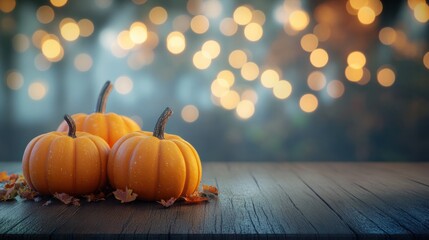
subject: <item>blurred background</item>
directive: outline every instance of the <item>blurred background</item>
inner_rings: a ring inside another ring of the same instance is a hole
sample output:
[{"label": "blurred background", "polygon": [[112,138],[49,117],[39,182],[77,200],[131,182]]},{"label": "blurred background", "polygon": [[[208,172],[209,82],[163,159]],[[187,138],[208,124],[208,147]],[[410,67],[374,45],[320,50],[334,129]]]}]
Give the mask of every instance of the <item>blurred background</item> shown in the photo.
[{"label": "blurred background", "polygon": [[429,161],[429,6],[426,0],[390,1],[368,0],[274,0],[270,1],[216,0],[161,1],[147,0],[76,0],[72,1],[62,0],[0,0],[0,20],[1,38],[0,57],[0,161],[21,161],[23,151],[30,140],[40,134],[55,130],[65,113],[90,113],[94,111],[99,91],[106,80],[112,80],[114,87],[107,104],[107,111],[130,116],[141,125],[144,130],[152,131],[158,116],[167,105],[173,108],[174,114],[167,125],[167,132],[180,135],[194,145],[200,154],[202,161]]}]

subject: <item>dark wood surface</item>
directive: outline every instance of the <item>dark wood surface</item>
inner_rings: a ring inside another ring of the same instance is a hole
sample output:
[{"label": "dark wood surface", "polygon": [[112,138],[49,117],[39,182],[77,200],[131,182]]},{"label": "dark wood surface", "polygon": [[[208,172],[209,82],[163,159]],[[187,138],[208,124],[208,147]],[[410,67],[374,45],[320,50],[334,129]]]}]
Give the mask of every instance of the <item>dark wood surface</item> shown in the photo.
[{"label": "dark wood surface", "polygon": [[[425,163],[204,163],[203,168],[203,183],[217,186],[220,192],[219,198],[208,203],[195,205],[178,204],[166,209],[157,203],[137,202],[123,204],[112,198],[96,203],[83,202],[80,207],[64,205],[55,200],[50,206],[42,206],[42,202],[19,201],[0,202],[0,239],[43,239],[49,237],[53,239],[111,238],[120,239],[153,238],[230,239],[253,238],[327,239],[429,239],[429,164]],[[20,164],[0,164],[0,170],[20,171]]]}]

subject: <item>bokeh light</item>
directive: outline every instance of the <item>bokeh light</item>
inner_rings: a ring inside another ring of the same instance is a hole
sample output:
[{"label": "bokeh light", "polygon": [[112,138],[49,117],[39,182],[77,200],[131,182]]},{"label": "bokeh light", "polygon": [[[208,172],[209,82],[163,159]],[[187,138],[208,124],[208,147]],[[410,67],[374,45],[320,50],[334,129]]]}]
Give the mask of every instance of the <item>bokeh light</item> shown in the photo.
[{"label": "bokeh light", "polygon": [[52,22],[55,16],[54,10],[49,6],[45,5],[40,7],[39,7],[36,12],[36,16],[39,22],[44,24],[48,24],[48,23]]},{"label": "bokeh light", "polygon": [[361,68],[353,68],[349,66],[347,66],[345,70],[345,75],[348,80],[352,82],[357,82],[361,80],[363,76],[363,69]]},{"label": "bokeh light", "polygon": [[148,36],[147,32],[147,28],[145,24],[141,22],[134,22],[130,27],[130,28],[129,32],[131,41],[132,41],[136,44],[140,44],[146,41]]},{"label": "bokeh light", "polygon": [[[360,8],[358,12],[358,19],[362,24],[366,25],[370,24],[374,22],[376,16],[374,10],[371,8],[367,6],[363,6],[365,7]],[[364,2],[363,0],[362,2]]]},{"label": "bokeh light", "polygon": [[305,34],[301,39],[300,43],[303,50],[307,52],[311,52],[317,48],[319,42],[317,36],[313,34]]},{"label": "bokeh light", "polygon": [[262,38],[263,34],[263,30],[262,26],[257,23],[249,23],[249,24],[245,26],[244,33],[245,37],[250,41],[254,42],[259,40]]},{"label": "bokeh light", "polygon": [[256,104],[258,101],[258,95],[256,91],[252,89],[248,89],[244,90],[241,94],[241,100],[248,100],[252,102],[254,104]]},{"label": "bokeh light", "polygon": [[247,61],[247,56],[245,52],[241,50],[233,50],[229,55],[228,59],[229,63],[233,68],[240,69]]},{"label": "bokeh light", "polygon": [[209,22],[208,18],[203,15],[198,15],[194,17],[193,17],[190,24],[192,31],[198,34],[202,34],[206,32],[209,28]]},{"label": "bokeh light", "polygon": [[309,113],[313,112],[317,109],[318,105],[318,100],[315,95],[311,94],[305,94],[300,98],[299,105],[302,111]]},{"label": "bokeh light", "polygon": [[233,18],[235,22],[239,25],[244,25],[249,24],[252,19],[252,11],[246,6],[238,6],[240,7],[236,8],[233,14]]},{"label": "bokeh light", "polygon": [[211,59],[214,59],[218,57],[220,53],[221,49],[220,45],[217,41],[213,40],[209,40],[205,42],[202,47],[202,51],[208,54]]},{"label": "bokeh light", "polygon": [[312,71],[314,72],[310,73],[307,79],[307,83],[310,89],[315,91],[319,91],[323,89],[325,87],[326,83],[326,78],[324,74],[322,72],[318,71]]},{"label": "bokeh light", "polygon": [[63,58],[64,52],[63,48],[58,39],[55,35],[46,35],[42,40],[42,44],[41,49],[43,54],[46,58],[52,62],[57,62],[61,60]]},{"label": "bokeh light", "polygon": [[343,83],[341,81],[337,80],[333,80],[329,82],[327,86],[327,92],[329,96],[336,99],[336,98],[340,98],[344,93],[345,91],[345,87]]},{"label": "bokeh light", "polygon": [[121,76],[117,78],[114,84],[114,89],[119,93],[123,95],[129,94],[132,91],[133,87],[133,81],[127,76]]},{"label": "bokeh light", "polygon": [[199,115],[199,111],[197,107],[193,105],[187,105],[183,107],[181,113],[182,119],[186,122],[190,123],[194,122],[198,119]]},{"label": "bokeh light", "polygon": [[224,70],[220,71],[217,75],[218,80],[219,79],[223,79],[227,81],[229,87],[233,86],[235,81],[235,78],[234,73],[228,70]]},{"label": "bokeh light", "polygon": [[391,68],[387,67],[383,67],[377,70],[377,80],[380,85],[384,87],[389,87],[393,85],[395,81],[396,75],[395,77],[395,73]]},{"label": "bokeh light", "polygon": [[185,50],[186,46],[186,41],[184,36],[181,32],[175,31],[173,32],[171,32],[167,37],[167,49],[173,54],[179,54],[183,52]]},{"label": "bokeh light", "polygon": [[203,51],[199,51],[195,53],[193,57],[193,63],[196,68],[202,70],[206,69],[210,66],[211,62],[211,58],[210,55]]},{"label": "bokeh light", "polygon": [[150,12],[149,13],[149,18],[151,22],[157,25],[160,25],[166,22],[168,18],[168,14],[166,10],[162,7],[158,6],[153,8],[152,8]]},{"label": "bokeh light", "polygon": [[66,3],[67,5],[68,0],[50,0],[51,4],[56,7],[63,7]]},{"label": "bokeh light", "polygon": [[293,11],[289,16],[289,23],[293,30],[298,31],[304,30],[308,25],[310,20],[309,16],[308,16],[307,12],[306,12],[302,10],[295,10],[297,11]]},{"label": "bokeh light", "polygon": [[84,37],[88,37],[91,36],[94,31],[94,25],[92,21],[88,19],[82,19],[78,21],[78,25],[80,30],[80,36]]},{"label": "bokeh light", "polygon": [[423,58],[423,63],[426,68],[429,69],[429,52],[426,52]]},{"label": "bokeh light", "polygon": [[222,34],[226,36],[230,36],[234,35],[237,31],[238,27],[234,19],[230,18],[224,18],[221,22],[219,26],[219,28]]},{"label": "bokeh light", "polygon": [[218,78],[213,81],[211,85],[211,91],[213,95],[220,98],[227,94],[229,92],[230,86],[227,80],[220,78]]},{"label": "bokeh light", "polygon": [[68,41],[74,41],[78,38],[80,34],[80,30],[79,26],[73,19],[67,18],[65,19],[63,19],[60,24],[60,31],[63,38]]},{"label": "bokeh light", "polygon": [[254,103],[248,100],[243,100],[239,102],[236,108],[236,112],[238,117],[242,119],[247,119],[251,118],[254,114],[255,112],[255,108]]},{"label": "bokeh light", "polygon": [[36,82],[31,83],[28,88],[28,94],[31,99],[37,101],[42,100],[46,95],[48,90],[46,85],[43,83],[39,81],[34,81]]},{"label": "bokeh light", "polygon": [[325,49],[318,48],[311,52],[310,56],[310,60],[311,64],[315,67],[320,68],[324,67],[328,62],[329,58],[328,54]]},{"label": "bokeh light", "polygon": [[280,79],[279,73],[276,71],[272,69],[268,69],[264,71],[263,72],[261,75],[261,85],[267,88],[273,88],[277,83]]},{"label": "bokeh light", "polygon": [[236,91],[232,90],[229,91],[221,97],[220,102],[221,105],[224,109],[229,110],[236,108],[240,100],[240,96]]},{"label": "bokeh light", "polygon": [[362,68],[364,67],[366,63],[366,59],[365,55],[361,52],[357,51],[354,51],[349,54],[347,58],[347,62],[350,67],[356,69]]},{"label": "bokeh light", "polygon": [[81,72],[85,72],[90,70],[93,64],[93,62],[92,58],[89,54],[83,53],[81,53],[76,56],[74,60],[74,65],[77,70]]},{"label": "bokeh light", "polygon": [[273,94],[276,98],[281,99],[285,99],[289,97],[291,95],[292,91],[292,86],[289,81],[285,80],[280,80],[276,82],[273,88]]},{"label": "bokeh light", "polygon": [[14,0],[3,0],[1,1],[0,2],[0,11],[4,12],[5,13],[9,13],[13,11],[15,9],[16,5],[16,1]]},{"label": "bokeh light", "polygon": [[28,37],[26,35],[22,34],[18,34],[14,36],[12,40],[13,48],[18,52],[22,52],[26,51],[29,47],[30,45],[30,41]]},{"label": "bokeh light", "polygon": [[22,74],[16,71],[12,71],[8,73],[6,79],[6,83],[9,88],[13,90],[18,90],[22,87],[24,82],[24,78],[23,78]]},{"label": "bokeh light", "polygon": [[253,62],[248,62],[244,64],[243,63],[241,70],[241,75],[245,80],[252,81],[256,79],[258,77],[259,73],[259,68],[257,64]]},{"label": "bokeh light", "polygon": [[379,32],[379,38],[380,42],[384,44],[385,45],[391,45],[395,42],[396,38],[396,33],[395,29],[394,29],[390,27],[383,27]]}]

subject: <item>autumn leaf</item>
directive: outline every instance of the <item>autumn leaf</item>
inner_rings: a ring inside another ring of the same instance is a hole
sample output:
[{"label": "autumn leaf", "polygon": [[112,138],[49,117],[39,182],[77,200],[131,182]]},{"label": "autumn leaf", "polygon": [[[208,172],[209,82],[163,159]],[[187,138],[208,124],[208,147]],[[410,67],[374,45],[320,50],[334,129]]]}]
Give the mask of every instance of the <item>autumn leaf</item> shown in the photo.
[{"label": "autumn leaf", "polygon": [[198,203],[207,202],[209,201],[209,198],[200,196],[190,196],[186,197],[183,197],[183,199],[184,199],[186,203],[190,204],[194,204]]},{"label": "autumn leaf", "polygon": [[18,191],[18,195],[22,198],[26,200],[35,200],[35,199],[39,194],[39,193],[30,188],[28,185],[23,185],[19,187],[17,191]]},{"label": "autumn leaf", "polygon": [[167,208],[173,205],[177,199],[178,198],[171,197],[170,199],[166,201],[162,199],[160,200],[162,201],[157,201],[158,203],[162,205],[166,208]]},{"label": "autumn leaf", "polygon": [[2,171],[1,173],[0,171],[0,182],[8,181],[9,180],[9,176],[6,171]]},{"label": "autumn leaf", "polygon": [[96,202],[105,200],[105,196],[106,197],[104,193],[102,192],[101,192],[97,194],[92,193],[88,195],[84,195],[84,196],[87,200],[87,202]]},{"label": "autumn leaf", "polygon": [[115,191],[113,193],[116,199],[121,201],[121,203],[125,203],[134,201],[137,197],[138,196],[136,193],[132,193],[132,189],[129,189],[126,187],[125,191],[120,189],[118,189]]},{"label": "autumn leaf", "polygon": [[203,190],[203,193],[208,193],[213,194],[217,196],[218,196],[219,193],[217,188],[213,186],[209,185],[207,185],[203,184],[202,186]]},{"label": "autumn leaf", "polygon": [[17,195],[17,190],[14,188],[8,188],[4,189],[0,189],[0,201],[6,201],[14,199]]},{"label": "autumn leaf", "polygon": [[76,206],[80,206],[80,202],[79,204],[80,199],[76,198],[65,193],[56,193],[58,192],[54,193],[54,197],[56,198],[62,202],[67,205],[72,204]]}]

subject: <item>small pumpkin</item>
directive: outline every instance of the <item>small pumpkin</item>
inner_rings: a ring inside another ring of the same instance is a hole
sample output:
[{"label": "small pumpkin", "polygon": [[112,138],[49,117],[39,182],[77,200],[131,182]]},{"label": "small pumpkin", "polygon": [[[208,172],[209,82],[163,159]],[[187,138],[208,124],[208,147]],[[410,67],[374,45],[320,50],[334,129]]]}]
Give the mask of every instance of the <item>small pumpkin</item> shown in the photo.
[{"label": "small pumpkin", "polygon": [[149,201],[164,199],[176,198],[192,194],[198,187],[201,180],[202,170],[200,159],[198,154],[192,145],[177,135],[163,133],[168,119],[172,114],[172,110],[167,107],[158,120],[153,133],[142,131],[127,134],[117,141],[111,150],[108,161],[108,179],[113,188],[120,189],[132,189],[134,193],[138,194],[138,199]]},{"label": "small pumpkin", "polygon": [[[114,113],[105,113],[106,106],[106,102],[107,98],[111,91],[113,87],[110,81],[107,81],[103,87],[99,95],[95,112],[88,115],[83,113],[79,113],[72,115],[72,117],[76,123],[77,131],[81,131],[90,133],[98,136],[102,138],[112,147],[115,142],[121,137],[128,133],[141,130],[140,126],[134,121],[130,118]],[[63,121],[58,128],[57,131],[66,132],[68,129],[67,123]]]},{"label": "small pumpkin", "polygon": [[66,193],[72,195],[81,195],[95,192],[104,188],[107,182],[106,172],[108,155],[110,150],[109,145],[100,137],[84,132],[76,132],[76,128],[73,120],[69,115],[65,115],[64,118],[69,127],[68,133],[60,132],[51,132],[37,136],[26,147],[22,160],[23,174],[30,187],[42,194]]}]

